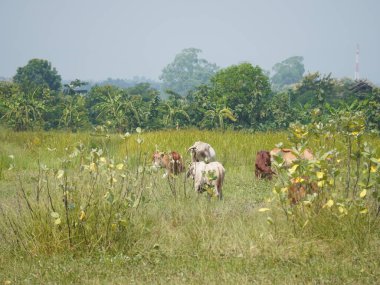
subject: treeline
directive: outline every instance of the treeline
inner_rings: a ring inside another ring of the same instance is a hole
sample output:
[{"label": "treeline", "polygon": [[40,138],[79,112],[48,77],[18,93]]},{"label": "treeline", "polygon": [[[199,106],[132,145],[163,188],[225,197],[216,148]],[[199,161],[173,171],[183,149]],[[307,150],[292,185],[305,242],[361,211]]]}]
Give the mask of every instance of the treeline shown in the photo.
[{"label": "treeline", "polygon": [[61,129],[74,131],[90,129],[96,126],[102,125],[113,131],[124,132],[140,127],[149,130],[194,127],[204,129],[244,129],[252,131],[284,129],[294,122],[308,123],[317,117],[321,121],[327,121],[340,111],[364,112],[368,129],[380,130],[380,89],[369,82],[335,78],[317,73],[310,73],[305,75],[301,57],[294,57],[275,65],[273,69],[275,73],[272,77],[260,67],[246,62],[221,69],[198,58],[199,49],[187,49],[177,56],[173,62],[164,68],[161,77],[163,89],[156,88],[149,83],[139,83],[133,86],[122,88],[109,84],[93,86],[84,92],[82,87],[88,84],[78,79],[62,86],[61,77],[48,61],[39,59],[32,59],[26,66],[18,68],[13,80],[0,82],[0,116],[2,124],[17,131]]}]

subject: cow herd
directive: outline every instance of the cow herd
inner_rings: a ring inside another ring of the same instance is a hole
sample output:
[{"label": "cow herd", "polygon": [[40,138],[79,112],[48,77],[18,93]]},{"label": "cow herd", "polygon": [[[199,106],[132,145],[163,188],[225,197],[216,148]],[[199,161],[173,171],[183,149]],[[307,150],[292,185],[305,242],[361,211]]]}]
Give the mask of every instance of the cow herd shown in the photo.
[{"label": "cow herd", "polygon": [[[225,174],[225,170],[222,164],[216,160],[216,153],[213,147],[207,143],[198,141],[188,148],[187,152],[191,154],[191,163],[188,167],[186,176],[191,177],[194,181],[194,191],[200,193],[207,191],[211,195],[216,197],[222,200],[222,190]],[[270,180],[275,173],[272,168],[272,162],[274,157],[282,157],[285,166],[290,166],[297,158],[292,149],[279,148],[275,148],[270,151],[262,150],[257,152],[255,163],[255,176],[258,178],[266,178]],[[174,151],[168,153],[155,151],[152,158],[152,166],[156,168],[162,168],[166,171],[163,177],[170,177],[173,175],[177,175],[185,171],[185,167],[182,156],[178,152]],[[304,189],[300,186],[293,184],[289,191],[289,199],[294,203],[298,202],[304,193]],[[309,160],[313,159],[313,153],[307,148],[300,156],[300,158]]]}]

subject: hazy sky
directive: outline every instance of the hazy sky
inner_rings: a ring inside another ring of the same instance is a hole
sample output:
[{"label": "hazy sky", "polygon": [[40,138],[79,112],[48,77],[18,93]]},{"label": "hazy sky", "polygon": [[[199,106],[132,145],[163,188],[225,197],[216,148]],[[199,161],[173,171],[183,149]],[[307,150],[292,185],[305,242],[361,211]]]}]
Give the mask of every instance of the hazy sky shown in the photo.
[{"label": "hazy sky", "polygon": [[380,85],[380,0],[233,0],[229,1],[217,0],[91,0],[0,0],[0,25],[1,29],[0,52],[0,76],[11,77],[16,73],[17,67],[24,66],[32,58],[48,59],[64,79],[99,80],[110,78],[131,78],[135,76],[144,76],[156,80],[164,67],[174,59],[175,55],[185,48],[195,47],[203,50],[201,57],[222,67],[246,61],[270,71],[274,64],[294,55],[303,56],[306,71],[319,71],[324,74],[331,73],[336,77],[354,77],[356,43],[360,45],[360,76]]}]

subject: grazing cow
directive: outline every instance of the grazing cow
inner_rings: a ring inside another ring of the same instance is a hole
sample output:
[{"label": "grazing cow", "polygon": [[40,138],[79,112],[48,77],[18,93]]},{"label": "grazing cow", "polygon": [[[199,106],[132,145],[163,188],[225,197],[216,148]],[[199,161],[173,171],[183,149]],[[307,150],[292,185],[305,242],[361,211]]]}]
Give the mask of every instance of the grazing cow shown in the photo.
[{"label": "grazing cow", "polygon": [[[290,166],[296,159],[297,161],[297,157],[292,149],[281,148],[275,148],[270,151],[270,153],[271,157],[276,156],[280,156],[283,158],[285,166]],[[305,149],[303,153],[302,153],[300,157],[303,159],[310,160],[314,159],[314,157],[310,149]]]},{"label": "grazing cow", "polygon": [[290,203],[294,205],[296,204],[308,194],[315,193],[317,193],[319,189],[317,183],[315,182],[311,182],[309,178],[310,177],[304,176],[302,177],[292,178],[291,181],[292,184],[288,187],[288,199],[292,202]]},{"label": "grazing cow", "polygon": [[214,193],[220,201],[222,198],[222,187],[224,179],[225,174],[225,170],[223,166],[220,162],[211,162],[207,164],[203,161],[198,162],[192,162],[187,173],[187,177],[192,176],[194,180],[194,187],[196,192],[201,193],[207,190],[207,187],[214,187]]},{"label": "grazing cow", "polygon": [[155,167],[159,168],[163,168],[165,169],[165,173],[163,177],[165,177],[172,174],[177,175],[182,172],[184,171],[184,167],[181,155],[178,152],[174,151],[167,153],[163,152],[155,151],[152,158],[152,165]]},{"label": "grazing cow", "polygon": [[257,153],[255,163],[255,174],[257,178],[268,178],[270,181],[272,178],[272,174],[275,174],[271,168],[271,156],[269,152],[270,151],[266,151],[262,150],[258,152]]},{"label": "grazing cow", "polygon": [[188,150],[188,152],[191,152],[192,160],[194,162],[198,162],[203,161],[207,163],[210,162],[215,161],[215,157],[216,155],[215,151],[211,146],[210,144],[204,142],[198,141],[197,140]]}]

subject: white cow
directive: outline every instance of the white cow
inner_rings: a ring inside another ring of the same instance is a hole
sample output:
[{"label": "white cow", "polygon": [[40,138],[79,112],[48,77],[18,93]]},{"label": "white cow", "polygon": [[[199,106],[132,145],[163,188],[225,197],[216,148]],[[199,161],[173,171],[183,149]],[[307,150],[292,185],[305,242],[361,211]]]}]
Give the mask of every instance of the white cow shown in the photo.
[{"label": "white cow", "polygon": [[225,174],[225,170],[223,166],[220,162],[211,162],[207,164],[203,161],[198,162],[192,162],[187,173],[187,177],[192,176],[194,180],[194,188],[196,192],[201,193],[207,190],[206,187],[213,187],[214,194],[220,199],[222,199],[222,187],[224,179]]},{"label": "white cow", "polygon": [[205,161],[206,163],[210,162],[215,161],[216,154],[214,149],[212,148],[210,144],[204,142],[198,141],[197,141],[188,149],[188,153],[190,150],[191,154],[193,163],[194,162]]}]

